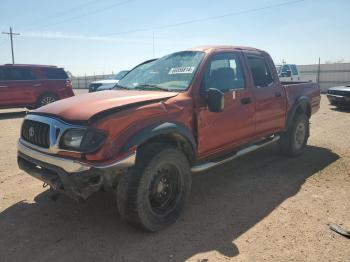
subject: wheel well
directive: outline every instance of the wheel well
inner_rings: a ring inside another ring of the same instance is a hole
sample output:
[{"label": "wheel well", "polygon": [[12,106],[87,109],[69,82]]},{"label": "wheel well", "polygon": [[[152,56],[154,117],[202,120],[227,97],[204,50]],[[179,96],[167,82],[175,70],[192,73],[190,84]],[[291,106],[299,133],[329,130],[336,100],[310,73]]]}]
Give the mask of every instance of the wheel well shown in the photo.
[{"label": "wheel well", "polygon": [[293,107],[293,109],[288,113],[287,122],[286,120],[285,130],[287,130],[291,125],[293,121],[298,114],[305,114],[309,119],[311,116],[311,107],[309,102],[307,101],[302,101]]},{"label": "wheel well", "polygon": [[195,161],[196,157],[195,149],[193,147],[191,143],[187,138],[180,134],[176,133],[170,133],[168,134],[164,134],[158,135],[149,139],[142,143],[139,147],[141,148],[150,143],[156,143],[154,142],[161,143],[169,144],[173,146],[174,146],[183,152],[191,164]]},{"label": "wheel well", "polygon": [[311,108],[310,104],[305,102],[306,103],[301,103],[298,107],[296,111],[296,114],[295,115],[302,113],[307,115],[308,118],[312,117],[311,116]]}]

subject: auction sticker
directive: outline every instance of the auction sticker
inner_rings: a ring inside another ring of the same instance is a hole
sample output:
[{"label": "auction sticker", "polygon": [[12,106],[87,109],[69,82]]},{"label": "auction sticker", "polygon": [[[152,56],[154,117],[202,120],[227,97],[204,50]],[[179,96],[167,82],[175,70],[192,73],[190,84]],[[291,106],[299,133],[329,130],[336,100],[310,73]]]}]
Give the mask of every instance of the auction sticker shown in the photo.
[{"label": "auction sticker", "polygon": [[168,74],[192,74],[194,71],[194,67],[178,67],[174,68],[171,68]]}]

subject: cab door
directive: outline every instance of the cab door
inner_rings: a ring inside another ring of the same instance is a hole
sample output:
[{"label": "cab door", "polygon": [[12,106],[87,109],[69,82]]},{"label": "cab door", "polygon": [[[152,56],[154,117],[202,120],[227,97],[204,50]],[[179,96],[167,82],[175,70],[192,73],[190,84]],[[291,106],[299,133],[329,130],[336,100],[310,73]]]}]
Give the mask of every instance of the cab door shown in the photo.
[{"label": "cab door", "polygon": [[256,121],[256,136],[262,136],[272,134],[281,130],[284,128],[286,117],[286,96],[285,91],[280,82],[276,73],[272,74],[273,66],[272,59],[262,55],[256,54],[247,54],[247,60],[254,85],[253,91],[255,97],[256,115],[255,113]]},{"label": "cab door", "polygon": [[[236,146],[244,143],[254,134],[255,124],[255,106],[251,88],[249,88],[246,73],[243,69],[242,56],[240,52],[225,52],[214,54],[209,61],[204,78],[202,79],[201,92],[202,102],[197,115],[198,127],[198,149],[201,156],[205,157],[218,152],[231,150]],[[206,93],[211,87],[219,90],[224,93],[225,106],[222,112],[210,112],[206,102]]]}]

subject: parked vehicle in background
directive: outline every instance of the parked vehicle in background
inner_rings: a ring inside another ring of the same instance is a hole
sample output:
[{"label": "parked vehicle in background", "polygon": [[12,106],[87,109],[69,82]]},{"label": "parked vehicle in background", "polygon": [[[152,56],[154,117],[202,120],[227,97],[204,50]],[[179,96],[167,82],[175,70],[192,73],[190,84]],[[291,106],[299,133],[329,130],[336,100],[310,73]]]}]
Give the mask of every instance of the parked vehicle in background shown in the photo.
[{"label": "parked vehicle in background", "polygon": [[92,82],[89,86],[89,92],[93,92],[107,90],[111,90],[119,81],[121,79],[130,71],[126,70],[123,70],[125,71],[121,71],[117,74],[111,79],[106,79]]},{"label": "parked vehicle in background", "polygon": [[281,152],[290,156],[298,156],[304,152],[309,136],[309,118],[320,108],[320,89],[317,83],[281,84],[271,58],[266,52],[254,48],[222,46],[208,46],[177,52],[135,68],[119,81],[117,90],[82,95],[45,106],[27,114],[24,120],[18,145],[18,164],[21,169],[49,185],[54,191],[64,193],[75,199],[85,199],[101,189],[116,191],[118,208],[121,215],[128,222],[147,231],[157,231],[176,221],[188,200],[191,188],[191,173],[201,172],[270,144],[278,141]]},{"label": "parked vehicle in background", "polygon": [[330,104],[339,107],[346,107],[350,106],[350,85],[346,85],[348,86],[341,86],[329,88],[327,92],[327,97],[329,100]]},{"label": "parked vehicle in background", "polygon": [[293,64],[283,64],[281,65],[276,65],[276,69],[281,82],[298,82],[302,79],[298,68],[297,65]]},{"label": "parked vehicle in background", "polygon": [[5,108],[26,107],[29,109],[33,109],[56,101],[62,99],[74,96],[72,88],[71,82],[63,68],[59,68],[55,66],[18,64],[7,64],[3,65],[0,65],[0,108]]}]

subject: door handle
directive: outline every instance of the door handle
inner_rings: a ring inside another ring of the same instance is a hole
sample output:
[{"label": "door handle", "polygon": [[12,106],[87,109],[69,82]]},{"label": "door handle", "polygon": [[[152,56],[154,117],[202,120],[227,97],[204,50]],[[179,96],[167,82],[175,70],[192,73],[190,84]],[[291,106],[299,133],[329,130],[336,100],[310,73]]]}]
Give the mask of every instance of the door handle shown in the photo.
[{"label": "door handle", "polygon": [[277,97],[281,97],[281,93],[279,92],[275,92],[275,96]]},{"label": "door handle", "polygon": [[250,97],[246,97],[241,99],[241,103],[242,105],[246,105],[251,103],[251,98]]},{"label": "door handle", "polygon": [[39,87],[43,84],[34,84],[34,87]]},{"label": "door handle", "polygon": [[0,85],[0,88],[7,88],[9,86],[4,85]]}]

